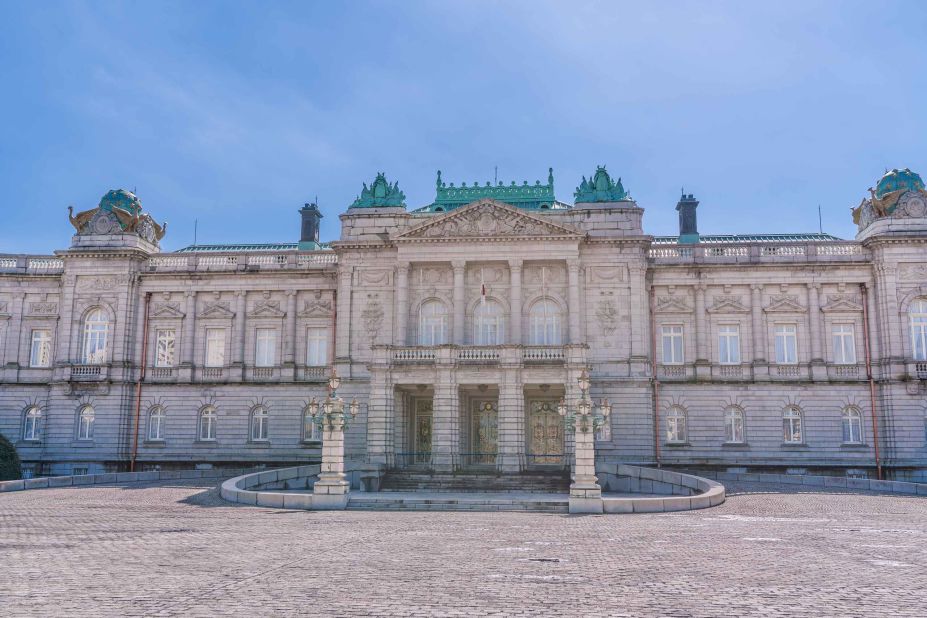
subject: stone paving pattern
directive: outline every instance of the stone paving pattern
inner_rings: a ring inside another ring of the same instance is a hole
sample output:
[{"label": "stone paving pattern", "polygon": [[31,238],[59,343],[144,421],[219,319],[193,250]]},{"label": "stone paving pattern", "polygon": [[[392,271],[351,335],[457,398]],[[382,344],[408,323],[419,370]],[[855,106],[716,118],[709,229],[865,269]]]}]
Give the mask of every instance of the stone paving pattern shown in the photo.
[{"label": "stone paving pattern", "polygon": [[421,512],[306,512],[234,505],[222,501],[208,480],[196,480],[129,485],[37,490],[0,495],[0,612],[3,616],[268,615],[375,615],[792,616],[924,616],[927,591],[927,498],[762,484],[730,483],[727,503],[710,510],[635,516],[575,516],[539,513]]}]

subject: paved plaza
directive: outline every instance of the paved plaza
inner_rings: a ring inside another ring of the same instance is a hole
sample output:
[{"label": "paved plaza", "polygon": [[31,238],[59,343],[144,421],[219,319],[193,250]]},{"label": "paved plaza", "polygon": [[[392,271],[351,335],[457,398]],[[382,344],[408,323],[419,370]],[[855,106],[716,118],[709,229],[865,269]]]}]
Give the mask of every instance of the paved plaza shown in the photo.
[{"label": "paved plaza", "polygon": [[730,484],[728,502],[714,509],[669,514],[585,516],[536,513],[426,512],[307,512],[232,505],[221,501],[214,486],[203,481],[40,490],[0,495],[0,611],[4,616],[155,615],[453,615],[894,616],[924,616],[927,611],[927,498],[815,491],[768,485]]}]

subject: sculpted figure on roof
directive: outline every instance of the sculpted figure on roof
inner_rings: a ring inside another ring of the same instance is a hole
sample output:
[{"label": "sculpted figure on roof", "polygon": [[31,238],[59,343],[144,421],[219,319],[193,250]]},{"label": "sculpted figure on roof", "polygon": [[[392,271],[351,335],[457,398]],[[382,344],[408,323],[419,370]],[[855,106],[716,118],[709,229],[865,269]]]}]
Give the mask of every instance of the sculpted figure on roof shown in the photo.
[{"label": "sculpted figure on roof", "polygon": [[405,196],[398,186],[398,181],[393,183],[388,183],[383,172],[377,174],[376,178],[369,188],[364,182],[361,193],[352,204],[350,208],[391,207],[405,207]]},{"label": "sculpted figure on roof", "polygon": [[142,206],[138,197],[125,189],[109,190],[101,199],[97,207],[74,214],[74,206],[68,206],[69,219],[76,231],[76,236],[96,235],[135,234],[155,244],[165,236],[167,223],[159,224],[148,214],[142,212]]},{"label": "sculpted figure on roof", "polygon": [[629,194],[624,188],[620,177],[617,181],[613,181],[604,166],[598,166],[595,173],[588,181],[584,175],[581,183],[574,193],[576,203],[612,202],[632,200]]}]

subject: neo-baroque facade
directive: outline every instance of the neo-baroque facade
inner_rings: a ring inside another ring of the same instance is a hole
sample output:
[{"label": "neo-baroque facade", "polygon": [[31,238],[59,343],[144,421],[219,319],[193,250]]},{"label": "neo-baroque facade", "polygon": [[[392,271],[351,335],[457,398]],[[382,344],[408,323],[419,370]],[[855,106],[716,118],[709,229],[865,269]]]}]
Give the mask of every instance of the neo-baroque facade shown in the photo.
[{"label": "neo-baroque facade", "polygon": [[300,243],[194,246],[169,254],[158,250],[165,231],[128,191],[109,191],[95,208],[69,216],[76,230],[70,248],[47,255],[0,255],[0,431],[15,443],[28,474],[69,474],[158,467],[277,465],[318,459],[322,444],[306,409],[326,396],[326,381],[333,370],[344,380],[339,393],[362,403],[346,439],[347,456],[390,467],[415,467],[446,471],[473,468],[510,473],[565,464],[572,445],[557,406],[579,399],[578,376],[588,368],[595,402],[608,401],[613,413],[596,437],[597,459],[669,466],[845,471],[924,479],[927,358],[927,193],[919,176],[907,169],[889,171],[852,213],[860,231],[853,241],[822,234],[699,235],[694,195],[679,198],[680,235],[656,238],[642,231],[643,210],[602,166],[575,190],[573,205],[555,200],[552,171],[546,184],[447,184],[438,173],[435,202],[411,211],[401,190],[380,174],[340,216],[340,238],[319,244],[319,211],[313,203],[303,207]]}]

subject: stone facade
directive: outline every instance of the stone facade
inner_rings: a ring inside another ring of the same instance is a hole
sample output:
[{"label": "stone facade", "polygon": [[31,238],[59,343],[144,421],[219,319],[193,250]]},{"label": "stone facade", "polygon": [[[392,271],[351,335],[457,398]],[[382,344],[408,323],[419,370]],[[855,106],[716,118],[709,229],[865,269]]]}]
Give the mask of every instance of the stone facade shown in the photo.
[{"label": "stone facade", "polygon": [[417,466],[446,471],[475,466],[507,472],[566,464],[573,440],[556,411],[559,400],[578,400],[577,377],[589,368],[592,399],[612,402],[611,424],[596,434],[596,459],[635,464],[734,468],[837,469],[875,474],[876,460],[895,477],[922,478],[927,465],[924,386],[927,364],[914,333],[921,298],[927,299],[927,214],[917,185],[885,193],[901,206],[863,200],[858,238],[849,242],[824,235],[700,237],[688,217],[685,238],[655,238],[642,231],[643,209],[630,199],[594,201],[620,187],[597,173],[598,193],[589,188],[573,207],[556,201],[527,209],[486,197],[458,207],[408,210],[391,184],[343,212],[341,238],[325,246],[307,237],[298,244],[192,247],[171,254],[158,251],[161,228],[138,207],[109,204],[71,218],[77,231],[70,248],[48,256],[0,255],[0,431],[15,442],[26,467],[36,474],[90,473],[128,469],[295,464],[319,460],[321,438],[304,417],[311,399],[324,400],[332,367],[343,380],[339,393],[362,404],[345,438],[348,458],[398,467]]}]

